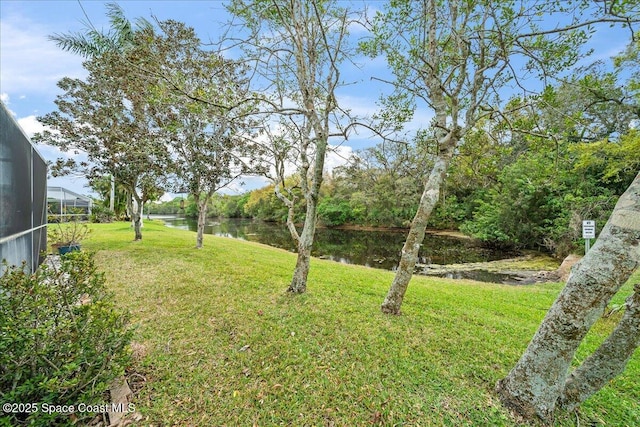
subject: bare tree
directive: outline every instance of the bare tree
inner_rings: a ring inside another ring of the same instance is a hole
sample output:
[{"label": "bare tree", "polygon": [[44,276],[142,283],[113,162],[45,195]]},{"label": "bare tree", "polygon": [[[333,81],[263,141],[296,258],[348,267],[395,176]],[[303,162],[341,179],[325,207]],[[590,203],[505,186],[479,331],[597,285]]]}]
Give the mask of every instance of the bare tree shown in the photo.
[{"label": "bare tree", "polygon": [[297,245],[298,255],[297,262],[288,291],[294,293],[305,293],[310,265],[310,256],[316,228],[319,191],[323,178],[324,164],[331,137],[346,138],[346,128],[343,124],[347,116],[338,104],[336,92],[343,84],[340,73],[340,65],[352,55],[347,42],[348,28],[351,23],[349,11],[338,6],[338,1],[268,0],[234,0],[228,9],[242,21],[242,28],[250,30],[250,35],[241,41],[247,57],[255,63],[256,78],[254,82],[265,95],[265,112],[277,117],[269,126],[280,126],[280,133],[274,128],[266,152],[281,158],[273,160],[276,186],[279,196],[291,211],[297,201],[283,189],[285,156],[289,156],[296,168],[297,179],[305,202],[305,215],[304,224],[300,233],[293,222],[293,216],[289,214],[288,227]]},{"label": "bare tree", "polygon": [[[376,14],[371,25],[372,37],[361,45],[371,57],[384,54],[395,76],[396,94],[387,100],[390,107],[398,111],[415,110],[417,106],[426,106],[435,114],[430,127],[437,148],[433,154],[433,166],[426,175],[426,181],[419,205],[403,248],[397,273],[381,308],[384,313],[398,314],[416,263],[419,249],[423,241],[428,220],[437,201],[446,172],[460,142],[481,120],[499,112],[505,88],[521,89],[525,94],[533,90],[533,85],[570,67],[581,57],[580,50],[592,25],[603,22],[628,24],[628,18],[615,15],[619,11],[604,7],[600,8],[587,1],[562,2],[477,1],[473,2],[424,0],[419,1],[399,0],[387,6],[385,10]],[[567,24],[545,29],[543,20],[552,21],[556,19]],[[516,63],[524,64],[521,69]]]}]

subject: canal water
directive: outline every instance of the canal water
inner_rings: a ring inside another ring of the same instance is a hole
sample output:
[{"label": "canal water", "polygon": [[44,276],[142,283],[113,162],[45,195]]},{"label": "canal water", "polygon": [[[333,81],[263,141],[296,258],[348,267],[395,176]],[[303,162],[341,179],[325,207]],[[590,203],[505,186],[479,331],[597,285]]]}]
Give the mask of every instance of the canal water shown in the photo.
[{"label": "canal water", "polygon": [[[375,230],[318,228],[312,253],[314,256],[349,264],[356,264],[395,271],[399,262],[401,250],[406,237],[407,230]],[[429,233],[425,237],[419,257],[419,264],[457,264],[475,262],[485,262],[511,258],[518,255],[514,253],[488,249],[477,244],[472,239]],[[296,247],[285,225],[249,219],[209,219],[204,233],[262,243],[295,252]],[[178,217],[164,217],[156,216],[169,226],[187,230],[197,231],[197,220]],[[485,281],[500,281],[500,275],[488,274],[484,276],[478,276],[478,272],[466,274],[460,271],[454,278],[472,278]]]}]

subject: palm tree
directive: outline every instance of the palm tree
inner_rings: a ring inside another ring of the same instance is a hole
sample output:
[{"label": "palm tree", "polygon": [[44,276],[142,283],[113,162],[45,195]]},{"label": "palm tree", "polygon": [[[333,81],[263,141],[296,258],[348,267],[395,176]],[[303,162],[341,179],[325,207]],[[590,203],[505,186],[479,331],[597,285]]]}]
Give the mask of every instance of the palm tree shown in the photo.
[{"label": "palm tree", "polygon": [[[84,32],[50,35],[48,39],[55,42],[57,46],[64,50],[69,51],[87,58],[94,58],[108,52],[123,53],[134,45],[134,38],[135,32],[147,30],[152,28],[152,24],[144,18],[138,18],[134,29],[131,22],[125,16],[123,9],[115,2],[106,4],[107,12],[111,25],[109,31],[105,33],[97,30],[90,20],[80,1],[79,4],[82,9],[86,19]],[[115,211],[114,197],[115,189],[115,182],[112,174],[111,184],[110,210]]]},{"label": "palm tree", "polygon": [[72,52],[88,58],[99,56],[107,52],[115,52],[122,53],[134,45],[134,33],[152,28],[152,24],[144,18],[137,18],[135,28],[132,24],[125,16],[123,9],[116,3],[108,3],[105,5],[107,9],[107,15],[110,21],[110,28],[107,32],[99,31],[94,27],[80,3],[82,9],[86,19],[84,31],[75,33],[63,34],[54,34],[48,37],[51,40],[56,42],[57,46],[64,50]]}]

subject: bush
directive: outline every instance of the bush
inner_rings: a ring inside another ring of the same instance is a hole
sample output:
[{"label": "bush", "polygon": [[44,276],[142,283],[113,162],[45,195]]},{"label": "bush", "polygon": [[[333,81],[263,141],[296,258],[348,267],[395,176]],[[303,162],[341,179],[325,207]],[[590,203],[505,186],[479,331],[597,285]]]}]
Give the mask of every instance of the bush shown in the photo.
[{"label": "bush", "polygon": [[318,205],[318,216],[326,226],[340,226],[353,220],[350,207],[348,201],[341,200],[341,201],[330,198],[324,198]]},{"label": "bush", "polygon": [[113,222],[115,216],[115,212],[106,207],[98,205],[99,204],[94,204],[92,208],[90,219],[91,223],[109,223]]},{"label": "bush", "polygon": [[34,404],[34,406],[21,409],[21,413],[2,411],[0,425],[18,425],[25,424],[38,426],[67,425],[95,415],[90,413],[63,414],[59,413],[47,414],[42,409],[52,405],[106,404],[105,393],[111,381],[124,373],[124,368],[129,361],[128,348],[132,332],[127,328],[128,314],[116,308],[112,296],[106,289],[104,275],[96,271],[92,254],[84,252],[74,252],[62,257],[59,266],[44,265],[34,274],[26,273],[24,269],[3,264],[4,275],[0,279],[0,404]]}]

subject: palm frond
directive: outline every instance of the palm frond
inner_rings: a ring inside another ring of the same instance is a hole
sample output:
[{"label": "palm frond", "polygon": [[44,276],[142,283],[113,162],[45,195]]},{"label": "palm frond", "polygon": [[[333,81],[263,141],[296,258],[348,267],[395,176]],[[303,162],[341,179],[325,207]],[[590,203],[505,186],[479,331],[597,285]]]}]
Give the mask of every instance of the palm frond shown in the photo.
[{"label": "palm frond", "polygon": [[116,3],[106,3],[107,15],[109,17],[111,28],[110,34],[112,34],[112,39],[115,40],[120,48],[125,48],[133,43],[134,34],[131,22],[126,17],[122,8]]},{"label": "palm frond", "polygon": [[126,17],[123,9],[116,2],[106,3],[107,13],[110,23],[110,28],[108,32],[100,31],[93,26],[88,17],[86,23],[84,21],[85,31],[81,32],[65,34],[52,34],[48,39],[54,41],[61,49],[75,53],[88,58],[94,56],[98,56],[110,51],[115,52],[122,52],[132,46],[134,42],[135,32],[154,28],[152,24],[144,18],[138,18],[136,21],[136,27],[135,31],[131,22]]},{"label": "palm frond", "polygon": [[88,34],[77,33],[63,34],[56,33],[47,37],[48,39],[55,42],[57,46],[63,50],[72,52],[85,57],[91,57],[99,54],[100,49],[96,44],[92,37],[88,36]]}]

